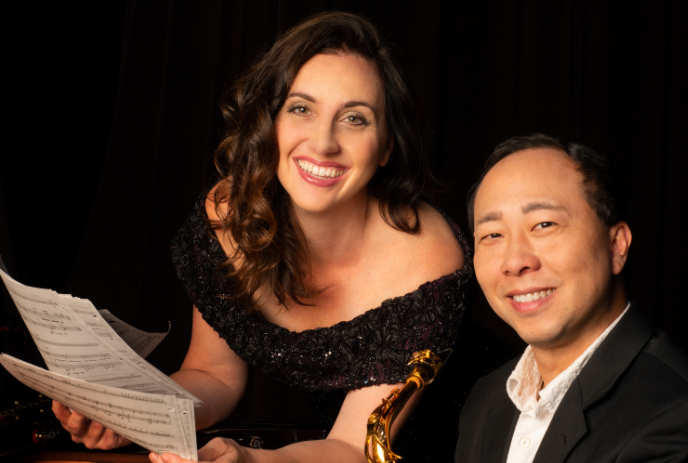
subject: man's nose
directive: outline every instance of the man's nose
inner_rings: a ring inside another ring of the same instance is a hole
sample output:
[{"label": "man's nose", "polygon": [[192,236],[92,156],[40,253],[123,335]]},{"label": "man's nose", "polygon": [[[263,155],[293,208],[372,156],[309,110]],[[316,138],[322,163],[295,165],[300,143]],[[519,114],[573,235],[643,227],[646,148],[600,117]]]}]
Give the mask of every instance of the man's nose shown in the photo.
[{"label": "man's nose", "polygon": [[541,263],[529,241],[523,237],[512,237],[507,245],[504,257],[500,269],[503,274],[507,275],[518,276],[531,271],[536,271],[540,269]]},{"label": "man's nose", "polygon": [[308,144],[309,148],[315,153],[319,155],[324,156],[339,152],[339,144],[337,139],[336,128],[332,123],[324,119],[322,119],[313,125]]}]

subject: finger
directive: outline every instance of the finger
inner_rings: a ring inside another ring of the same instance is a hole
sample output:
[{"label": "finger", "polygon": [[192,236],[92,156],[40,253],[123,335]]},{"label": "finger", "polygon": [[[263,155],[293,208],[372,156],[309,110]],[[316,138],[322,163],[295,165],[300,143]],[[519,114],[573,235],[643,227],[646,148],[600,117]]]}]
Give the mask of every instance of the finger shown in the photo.
[{"label": "finger", "polygon": [[64,426],[68,420],[71,415],[71,411],[67,407],[62,404],[58,402],[53,400],[52,406],[52,410],[58,420]]},{"label": "finger", "polygon": [[234,440],[219,438],[213,439],[205,446],[198,451],[198,457],[199,461],[212,461],[222,456],[236,454],[236,446],[238,445]]},{"label": "finger", "polygon": [[191,463],[191,461],[183,458],[177,455],[169,453],[164,453],[158,457],[161,458],[156,462],[159,463]]},{"label": "finger", "polygon": [[105,430],[99,442],[95,447],[96,448],[104,450],[108,450],[123,446],[132,443],[128,439],[118,434],[110,429],[105,428]]},{"label": "finger", "polygon": [[87,417],[75,411],[71,415],[67,423],[69,428],[75,431],[77,434],[82,435],[86,433],[88,429],[88,425],[90,421]]},{"label": "finger", "polygon": [[102,446],[106,443],[100,443],[107,429],[99,423],[95,422],[90,422],[90,425],[86,428],[86,432],[81,436],[81,441],[87,448],[92,449],[97,448],[106,450],[109,449]]}]

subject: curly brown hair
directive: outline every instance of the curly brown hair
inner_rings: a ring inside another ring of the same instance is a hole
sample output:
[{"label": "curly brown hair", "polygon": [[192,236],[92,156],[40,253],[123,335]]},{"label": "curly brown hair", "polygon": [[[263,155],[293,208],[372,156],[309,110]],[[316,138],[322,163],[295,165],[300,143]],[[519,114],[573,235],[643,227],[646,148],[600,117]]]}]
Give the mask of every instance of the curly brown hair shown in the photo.
[{"label": "curly brown hair", "polygon": [[223,180],[215,191],[214,201],[220,219],[212,227],[230,232],[236,247],[234,256],[229,256],[224,266],[237,283],[236,297],[253,309],[252,295],[266,282],[283,306],[288,296],[301,305],[302,299],[317,294],[318,290],[307,287],[306,280],[310,270],[307,247],[304,236],[293,216],[289,197],[277,179],[279,155],[274,126],[274,121],[300,68],[316,54],[341,52],[354,54],[376,64],[385,91],[385,115],[390,136],[394,139],[394,147],[387,165],[379,168],[368,185],[369,193],[380,201],[379,211],[386,223],[398,230],[413,234],[421,229],[416,205],[419,200],[428,198],[437,185],[422,145],[421,132],[425,125],[414,91],[410,87],[405,73],[395,57],[392,45],[382,41],[376,28],[367,20],[357,15],[340,12],[328,12],[313,16],[284,33],[227,91],[220,106],[226,125],[224,137],[215,153],[215,164]]}]

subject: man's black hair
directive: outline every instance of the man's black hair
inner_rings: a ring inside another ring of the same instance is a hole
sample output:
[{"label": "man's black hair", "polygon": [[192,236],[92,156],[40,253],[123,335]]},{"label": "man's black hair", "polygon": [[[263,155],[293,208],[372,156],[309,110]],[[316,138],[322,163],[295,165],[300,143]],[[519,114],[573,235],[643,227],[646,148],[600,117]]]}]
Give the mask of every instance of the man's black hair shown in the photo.
[{"label": "man's black hair", "polygon": [[582,175],[583,187],[587,201],[603,223],[609,227],[620,221],[628,221],[627,204],[608,158],[586,146],[545,135],[540,133],[527,136],[519,136],[511,138],[497,146],[486,162],[478,181],[472,186],[468,193],[467,204],[469,228],[474,229],[474,204],[477,191],[480,185],[487,174],[499,161],[512,154],[524,150],[536,148],[550,148],[559,150],[567,154],[576,165],[578,172]]}]

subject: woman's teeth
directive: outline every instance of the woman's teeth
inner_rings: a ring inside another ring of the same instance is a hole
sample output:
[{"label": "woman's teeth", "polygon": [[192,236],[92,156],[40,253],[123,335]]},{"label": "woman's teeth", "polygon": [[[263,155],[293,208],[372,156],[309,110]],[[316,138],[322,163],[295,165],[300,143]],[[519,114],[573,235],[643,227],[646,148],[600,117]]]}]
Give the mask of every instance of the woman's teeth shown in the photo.
[{"label": "woman's teeth", "polygon": [[516,302],[528,302],[535,301],[550,295],[556,289],[548,289],[546,290],[520,295],[514,295],[513,298]]},{"label": "woman's teeth", "polygon": [[329,167],[320,167],[313,164],[307,161],[302,160],[298,160],[298,166],[304,171],[314,176],[325,178],[334,178],[342,175],[346,170]]}]

